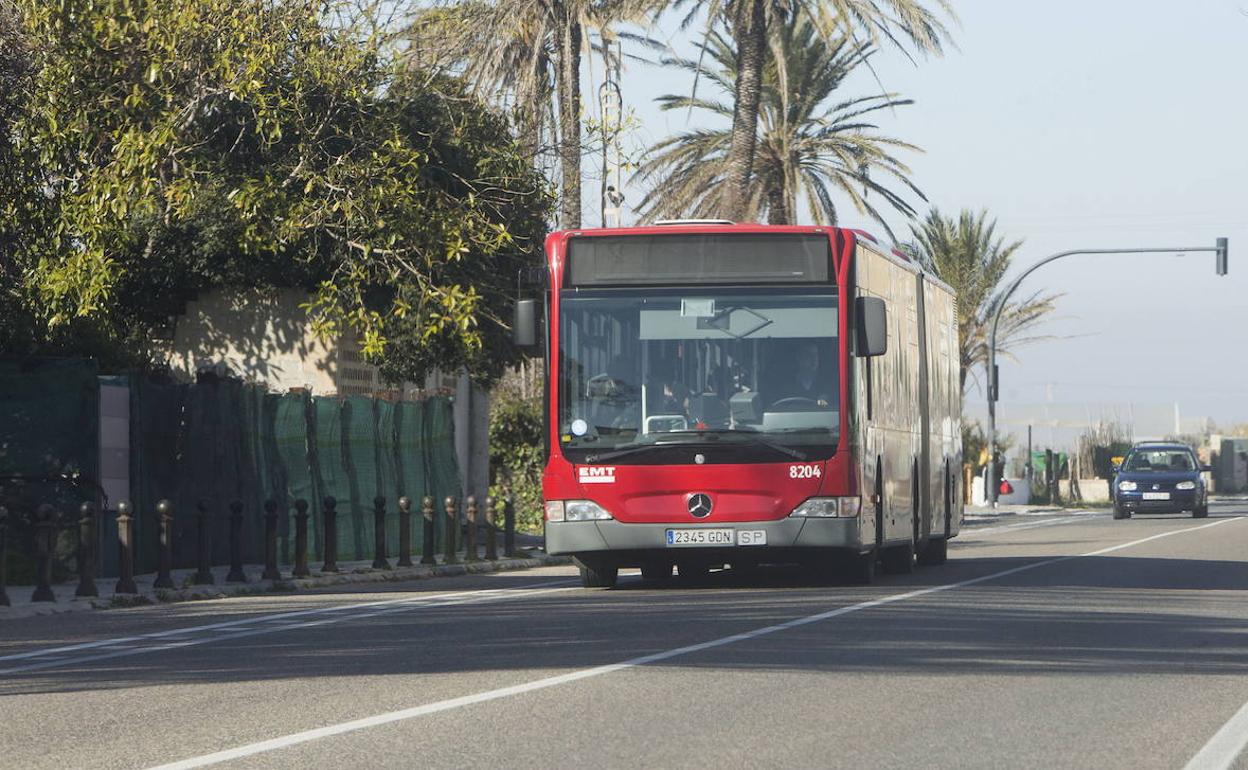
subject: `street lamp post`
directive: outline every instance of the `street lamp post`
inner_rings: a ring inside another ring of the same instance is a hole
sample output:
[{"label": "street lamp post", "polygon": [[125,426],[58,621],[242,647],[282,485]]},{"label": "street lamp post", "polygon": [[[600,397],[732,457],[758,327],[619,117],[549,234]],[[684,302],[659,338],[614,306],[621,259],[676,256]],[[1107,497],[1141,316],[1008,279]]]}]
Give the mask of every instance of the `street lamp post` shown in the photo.
[{"label": "street lamp post", "polygon": [[1047,257],[1034,264],[1013,280],[1004,293],[994,313],[989,336],[988,377],[988,469],[986,481],[986,497],[995,508],[999,498],[999,481],[996,477],[996,402],[999,396],[999,380],[996,361],[998,324],[1002,312],[1012,294],[1026,277],[1042,266],[1061,258],[1073,255],[1208,252],[1216,252],[1215,272],[1219,275],[1227,275],[1228,238],[1218,238],[1214,247],[1166,248],[1082,249],[1061,252]]}]

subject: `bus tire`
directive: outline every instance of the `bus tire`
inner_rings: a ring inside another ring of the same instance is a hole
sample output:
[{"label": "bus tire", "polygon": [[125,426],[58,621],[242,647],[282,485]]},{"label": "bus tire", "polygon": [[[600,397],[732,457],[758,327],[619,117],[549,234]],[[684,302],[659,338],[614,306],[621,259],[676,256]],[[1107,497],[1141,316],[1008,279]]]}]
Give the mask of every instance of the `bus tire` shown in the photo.
[{"label": "bus tire", "polygon": [[884,571],[888,574],[909,574],[914,571],[915,561],[915,547],[913,541],[904,545],[885,548],[881,555],[881,560]]},{"label": "bus tire", "polygon": [[948,540],[943,537],[929,539],[926,547],[920,554],[918,558],[918,564],[925,566],[934,566],[946,563],[947,557]]},{"label": "bus tire", "polygon": [[587,588],[612,588],[617,584],[619,567],[615,565],[609,565],[599,562],[585,562],[578,559],[581,579],[583,586]]},{"label": "bus tire", "polygon": [[860,585],[869,585],[874,582],[878,553],[874,549],[868,553],[851,556],[846,565],[846,575],[850,583]]},{"label": "bus tire", "polygon": [[672,564],[665,561],[651,561],[649,562],[643,562],[640,567],[643,580],[655,582],[666,581],[672,577]]},{"label": "bus tire", "polygon": [[704,562],[696,561],[694,562],[679,562],[677,565],[677,571],[681,581],[693,584],[701,583],[707,580],[710,570],[710,565]]}]

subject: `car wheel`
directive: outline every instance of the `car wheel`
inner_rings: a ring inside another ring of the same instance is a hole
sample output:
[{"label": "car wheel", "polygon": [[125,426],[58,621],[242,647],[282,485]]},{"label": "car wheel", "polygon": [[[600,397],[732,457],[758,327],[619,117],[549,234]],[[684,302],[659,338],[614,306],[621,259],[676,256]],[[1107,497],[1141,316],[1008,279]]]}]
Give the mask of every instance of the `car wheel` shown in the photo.
[{"label": "car wheel", "polygon": [[1193,510],[1193,518],[1206,518],[1208,515],[1208,508],[1207,503]]},{"label": "car wheel", "polygon": [[1113,519],[1118,520],[1124,519],[1128,518],[1128,513],[1119,506],[1116,503],[1113,507]]}]

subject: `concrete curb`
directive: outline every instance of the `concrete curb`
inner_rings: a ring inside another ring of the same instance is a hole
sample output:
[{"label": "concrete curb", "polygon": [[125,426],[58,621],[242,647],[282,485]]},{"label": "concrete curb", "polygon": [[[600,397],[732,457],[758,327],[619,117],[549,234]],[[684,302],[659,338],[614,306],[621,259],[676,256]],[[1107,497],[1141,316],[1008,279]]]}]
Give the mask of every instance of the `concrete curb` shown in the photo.
[{"label": "concrete curb", "polygon": [[[421,565],[386,570],[345,566],[340,573],[317,573],[307,578],[284,578],[276,581],[260,580],[259,575],[262,568],[250,565],[244,569],[250,582],[176,589],[155,589],[143,585],[139,594],[114,594],[97,598],[75,598],[53,603],[23,603],[10,607],[0,607],[0,621],[5,622],[24,618],[66,614],[79,612],[230,598],[235,597],[296,593],[304,590],[335,586],[402,582],[424,579],[521,570],[546,566],[571,564],[571,558],[535,552],[527,556],[437,566]],[[9,586],[10,598],[17,592],[25,593],[31,587]]]}]

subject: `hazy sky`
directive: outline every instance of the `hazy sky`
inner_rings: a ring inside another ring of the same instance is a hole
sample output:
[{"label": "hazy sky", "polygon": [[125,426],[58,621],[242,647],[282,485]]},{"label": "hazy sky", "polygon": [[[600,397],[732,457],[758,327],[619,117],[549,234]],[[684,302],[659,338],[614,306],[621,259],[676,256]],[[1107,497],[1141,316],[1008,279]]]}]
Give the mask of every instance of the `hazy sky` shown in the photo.
[{"label": "hazy sky", "polygon": [[[903,157],[930,203],[951,214],[964,207],[989,209],[1004,236],[1025,241],[1014,262],[1026,266],[1051,253],[1076,248],[1212,245],[1217,235],[1231,238],[1230,276],[1215,277],[1213,255],[1072,257],[1041,269],[1020,288],[1063,291],[1056,316],[1041,331],[1059,338],[1022,349],[1018,364],[1003,361],[1000,414],[1007,419],[1038,403],[1096,406],[1127,401],[1146,406],[1178,403],[1183,417],[1207,416],[1225,424],[1248,419],[1248,0],[1132,1],[1054,0],[1044,3],[992,0],[952,0],[961,22],[955,28],[957,49],[912,65],[897,50],[882,50],[873,60],[883,85],[917,103],[879,116],[883,132],[924,147],[925,153]],[[644,123],[634,140],[646,144],[686,128],[687,112],[658,112],[653,96],[688,89],[688,80],[670,71],[632,64],[623,77],[624,97]],[[879,87],[865,71],[845,85],[846,96],[874,93]],[[688,38],[668,19],[658,35],[686,48]],[[879,230],[844,204],[841,224]],[[983,394],[973,391],[967,398],[967,412],[983,411]],[[903,216],[888,218],[899,237],[908,230]],[[586,200],[596,200],[596,187],[586,189]],[[631,202],[643,191],[628,187]]]}]

